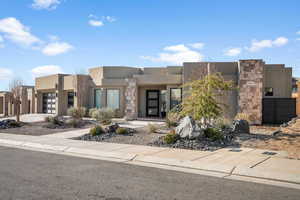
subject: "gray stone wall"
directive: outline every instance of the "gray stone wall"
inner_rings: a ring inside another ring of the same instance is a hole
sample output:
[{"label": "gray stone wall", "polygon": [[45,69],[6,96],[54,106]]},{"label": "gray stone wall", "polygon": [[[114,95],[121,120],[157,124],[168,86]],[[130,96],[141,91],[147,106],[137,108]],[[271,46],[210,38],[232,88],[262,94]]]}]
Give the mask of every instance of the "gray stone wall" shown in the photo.
[{"label": "gray stone wall", "polygon": [[251,124],[262,124],[262,109],[263,87],[263,74],[264,62],[261,60],[239,60],[239,82],[238,80],[239,87],[239,97],[238,101],[239,109],[239,113],[243,113],[248,115],[250,119]]},{"label": "gray stone wall", "polygon": [[138,114],[137,111],[137,101],[138,97],[137,92],[137,83],[136,79],[126,79],[127,87],[126,85],[125,92],[125,117],[127,120],[131,120],[136,119]]}]

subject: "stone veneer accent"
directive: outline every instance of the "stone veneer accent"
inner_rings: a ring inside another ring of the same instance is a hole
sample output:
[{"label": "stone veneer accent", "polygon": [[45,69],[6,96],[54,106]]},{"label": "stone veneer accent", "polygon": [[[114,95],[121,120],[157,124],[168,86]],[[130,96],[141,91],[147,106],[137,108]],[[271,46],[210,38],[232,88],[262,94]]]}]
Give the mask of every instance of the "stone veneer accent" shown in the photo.
[{"label": "stone veneer accent", "polygon": [[264,62],[261,60],[239,60],[239,72],[240,70],[239,79],[239,96],[238,103],[239,107],[238,112],[248,114],[250,119],[251,124],[262,124],[262,109],[263,87],[263,72]]},{"label": "stone veneer accent", "polygon": [[137,118],[137,81],[136,79],[126,79],[127,85],[127,86],[125,89],[125,118],[128,120],[132,120]]}]

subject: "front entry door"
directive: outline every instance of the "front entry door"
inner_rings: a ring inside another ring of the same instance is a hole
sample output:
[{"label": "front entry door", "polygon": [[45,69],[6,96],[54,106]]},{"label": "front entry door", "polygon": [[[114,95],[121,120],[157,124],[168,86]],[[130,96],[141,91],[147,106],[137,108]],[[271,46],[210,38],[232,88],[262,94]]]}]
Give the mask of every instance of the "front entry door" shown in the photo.
[{"label": "front entry door", "polygon": [[149,117],[159,117],[159,90],[147,90],[146,93],[146,116]]}]

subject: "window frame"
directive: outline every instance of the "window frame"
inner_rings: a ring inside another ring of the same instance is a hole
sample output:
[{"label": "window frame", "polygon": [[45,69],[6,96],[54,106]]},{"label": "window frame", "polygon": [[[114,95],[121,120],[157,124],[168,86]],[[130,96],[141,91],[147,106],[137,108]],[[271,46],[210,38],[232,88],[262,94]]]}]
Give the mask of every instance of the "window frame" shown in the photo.
[{"label": "window frame", "polygon": [[111,90],[117,90],[118,92],[118,108],[110,108],[116,110],[120,110],[121,108],[121,92],[119,88],[107,88],[105,89],[106,91],[105,90],[106,99],[105,97],[106,102],[106,106],[108,109],[108,91]]},{"label": "window frame", "polygon": [[169,104],[170,110],[174,109],[172,107],[172,102],[171,104],[172,98],[172,89],[180,89],[180,98],[182,103],[182,96],[183,98],[182,92],[182,88],[178,87],[176,88],[170,88],[170,97],[169,102],[170,106]]}]

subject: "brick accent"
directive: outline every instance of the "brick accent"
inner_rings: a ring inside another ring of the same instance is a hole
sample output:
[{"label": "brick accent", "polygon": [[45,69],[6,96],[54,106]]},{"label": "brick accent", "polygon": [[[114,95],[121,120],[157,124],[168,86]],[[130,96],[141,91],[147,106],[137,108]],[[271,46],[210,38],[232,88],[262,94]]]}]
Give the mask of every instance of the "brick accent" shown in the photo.
[{"label": "brick accent", "polygon": [[264,62],[261,60],[239,60],[239,72],[240,70],[239,79],[239,98],[238,100],[239,112],[242,113],[248,114],[251,121],[249,122],[252,124],[262,124],[262,109],[263,87],[263,72]]},{"label": "brick accent", "polygon": [[137,97],[138,99],[137,92],[137,83],[136,79],[126,79],[127,85],[127,86],[125,89],[125,117],[127,120],[131,120],[136,119],[138,114],[137,113]]}]

